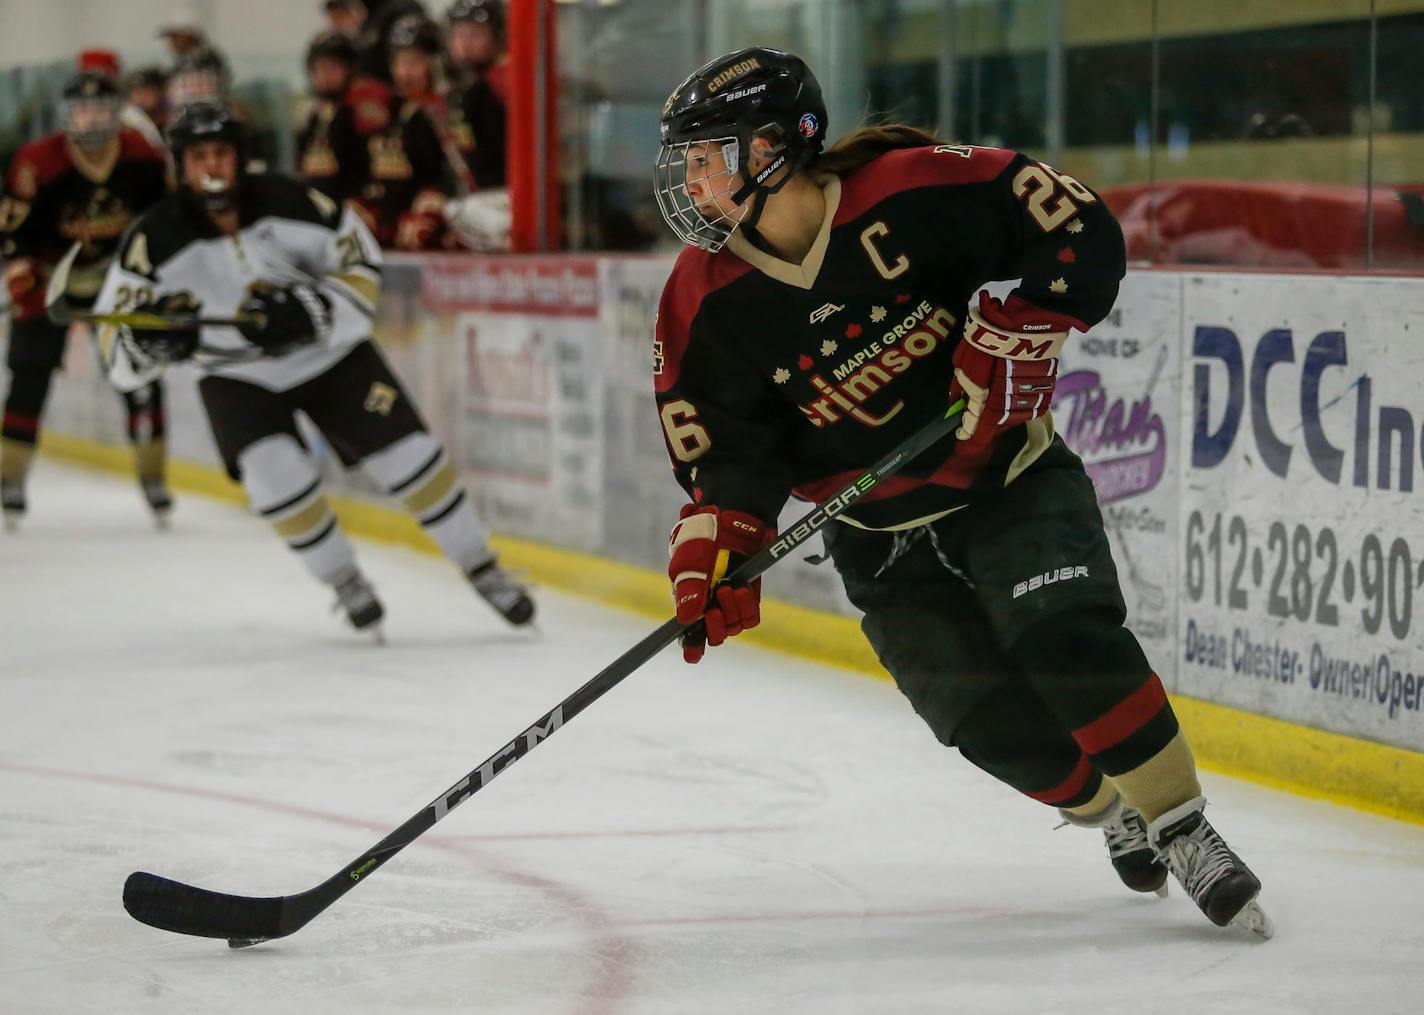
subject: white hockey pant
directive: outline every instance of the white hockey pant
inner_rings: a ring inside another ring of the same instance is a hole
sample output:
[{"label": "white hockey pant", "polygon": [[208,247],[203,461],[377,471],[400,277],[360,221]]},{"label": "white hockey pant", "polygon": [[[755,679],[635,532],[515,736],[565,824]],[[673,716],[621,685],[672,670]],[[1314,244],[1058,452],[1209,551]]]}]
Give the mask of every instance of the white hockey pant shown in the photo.
[{"label": "white hockey pant", "polygon": [[444,555],[465,573],[491,559],[487,532],[465,491],[456,480],[455,471],[443,446],[427,432],[411,433],[362,461],[361,467],[379,486],[401,502],[443,551]]},{"label": "white hockey pant", "polygon": [[289,435],[277,434],[260,440],[243,450],[238,459],[240,476],[252,508],[277,531],[319,581],[334,585],[357,570],[354,551],[340,528],[323,492],[319,470],[307,451]]}]

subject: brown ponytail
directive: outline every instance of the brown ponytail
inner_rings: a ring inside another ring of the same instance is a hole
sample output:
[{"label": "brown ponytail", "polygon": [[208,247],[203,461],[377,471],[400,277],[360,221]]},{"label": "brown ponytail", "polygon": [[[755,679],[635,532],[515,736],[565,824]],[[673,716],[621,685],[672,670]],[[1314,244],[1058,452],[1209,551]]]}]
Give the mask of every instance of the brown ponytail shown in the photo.
[{"label": "brown ponytail", "polygon": [[920,128],[905,124],[887,123],[860,128],[840,138],[823,153],[813,167],[815,172],[843,177],[848,175],[884,153],[898,149],[931,146],[949,143]]}]

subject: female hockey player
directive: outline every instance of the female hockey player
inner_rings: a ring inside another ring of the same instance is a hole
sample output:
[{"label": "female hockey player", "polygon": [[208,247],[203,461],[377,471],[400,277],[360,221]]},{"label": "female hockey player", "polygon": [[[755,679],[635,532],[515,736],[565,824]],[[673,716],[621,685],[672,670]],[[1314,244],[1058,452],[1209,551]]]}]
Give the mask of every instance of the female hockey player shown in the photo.
[{"label": "female hockey player", "polygon": [[[1084,331],[1110,311],[1126,264],[1120,228],[1095,193],[1072,178],[1012,151],[948,144],[907,126],[866,127],[823,151],[828,119],[817,81],[800,58],[757,47],[716,59],[686,78],[663,106],[655,191],[666,222],[686,244],[661,297],[653,358],[657,402],[676,476],[691,497],[671,535],[669,575],[680,621],[706,621],[682,645],[688,661],[759,621],[759,586],[718,585],[721,575],[774,540],[774,523],[789,494],[814,502],[842,486],[962,396],[969,404],[955,437],[877,485],[827,529],[826,545],[879,659],[939,740],[1006,784],[1059,810],[1070,823],[1103,828],[1115,870],[1136,891],[1160,891],[1169,869],[1213,923],[1271,930],[1255,900],[1261,884],[1206,820],[1194,760],[1161,684],[1124,622],[1125,607],[1091,483],[1078,459],[1054,433],[1049,411],[1061,347],[1072,329]],[[979,289],[987,281],[1020,278],[1003,301]]]},{"label": "female hockey player", "polygon": [[379,283],[380,250],[358,217],[304,184],[279,174],[245,174],[241,125],[220,104],[196,103],[177,110],[167,133],[179,179],[179,189],[144,215],[126,235],[94,306],[99,312],[137,310],[166,315],[201,311],[209,317],[248,317],[252,324],[175,331],[101,330],[100,339],[114,384],[127,391],[160,373],[167,363],[195,357],[204,374],[198,389],[227,472],[242,482],[254,510],[275,527],[317,579],[332,586],[351,623],[358,629],[376,624],[384,615],[324,497],[318,469],[297,431],[294,415],[299,409],[314,423],[347,467],[359,465],[379,486],[401,501],[481,595],[513,625],[528,624],[535,609],[525,590],[498,566],[481,523],[440,443],[432,436],[370,337]]}]

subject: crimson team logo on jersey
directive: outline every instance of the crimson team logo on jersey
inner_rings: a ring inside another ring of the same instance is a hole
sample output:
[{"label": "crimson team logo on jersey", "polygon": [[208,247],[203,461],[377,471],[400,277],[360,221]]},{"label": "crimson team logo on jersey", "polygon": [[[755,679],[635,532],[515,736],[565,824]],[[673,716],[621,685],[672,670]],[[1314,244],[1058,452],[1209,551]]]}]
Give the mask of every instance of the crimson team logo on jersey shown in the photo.
[{"label": "crimson team logo on jersey", "polygon": [[814,114],[808,112],[801,117],[798,126],[801,133],[807,138],[811,138],[815,136],[819,129],[819,122],[817,118]]}]

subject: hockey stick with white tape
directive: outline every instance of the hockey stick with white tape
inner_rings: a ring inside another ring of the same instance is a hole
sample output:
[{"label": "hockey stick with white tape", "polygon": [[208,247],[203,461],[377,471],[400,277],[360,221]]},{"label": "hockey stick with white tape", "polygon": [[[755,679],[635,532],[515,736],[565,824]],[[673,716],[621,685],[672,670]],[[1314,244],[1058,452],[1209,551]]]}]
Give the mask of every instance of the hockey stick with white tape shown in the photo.
[{"label": "hockey stick with white tape", "polygon": [[[317,887],[295,895],[276,897],[246,897],[215,892],[143,872],[131,873],[124,886],[123,904],[132,917],[156,928],[189,935],[227,939],[230,947],[239,948],[290,935],[304,926],[486,784],[678,638],[689,626],[673,618],[652,632],[375,845]],[[961,398],[945,413],[912,435],[865,473],[814,508],[765,549],[754,555],[728,576],[727,581],[749,582],[814,535],[872,488],[952,432],[961,417],[965,402]]]}]

